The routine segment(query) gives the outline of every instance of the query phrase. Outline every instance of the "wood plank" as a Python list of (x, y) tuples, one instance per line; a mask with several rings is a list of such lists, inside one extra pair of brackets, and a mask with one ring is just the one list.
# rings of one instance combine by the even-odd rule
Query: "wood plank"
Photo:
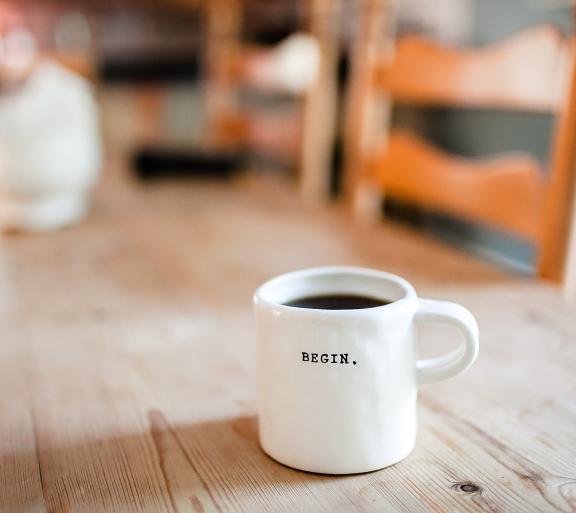
[(395, 58), (391, 63), (384, 62), (376, 73), (376, 83), (396, 100), (417, 103), (456, 106), (499, 108), (535, 111), (559, 111), (563, 105), (566, 77), (570, 70), (569, 41), (550, 24), (527, 29), (505, 40), (480, 49), (461, 49), (444, 46), (421, 36), (405, 36), (400, 38), (397, 44)]
[[(12, 392), (0, 395), (0, 511), (9, 511), (15, 513), (39, 512), (44, 510), (43, 477), (39, 461), (37, 427), (35, 419), (30, 409), (30, 393), (28, 381), (31, 377), (31, 369), (27, 362), (24, 337), (17, 327), (22, 321), (17, 313), (8, 314), (14, 321), (12, 330), (7, 326), (2, 326), (6, 330), (3, 334), (11, 343), (8, 348), (3, 346), (0, 350), (3, 362), (9, 362), (11, 365), (2, 365), (0, 382), (3, 390)], [(5, 292), (6, 286), (10, 287), (6, 280), (2, 280), (2, 287)]]
[[(459, 252), (389, 222), (377, 227), (355, 225), (341, 207), (307, 209), (298, 202), (298, 192), (290, 184), (259, 176), (226, 183), (135, 185), (124, 174), (108, 176), (92, 215), (84, 224), (58, 233), (3, 239), (0, 257), (1, 298), (0, 390), (0, 512), (233, 512), (301, 511), (339, 512), (522, 511), (572, 511), (576, 506), (576, 434), (572, 428), (576, 419), (573, 370), (576, 359), (574, 308), (564, 303), (555, 288), (504, 274)], [(461, 301), (478, 316), (483, 336), (481, 358), (469, 372), (445, 383), (421, 388), (420, 435), (416, 450), (408, 459), (390, 468), (364, 475), (331, 477), (295, 471), (271, 461), (258, 447), (254, 378), (255, 369), (250, 294), (262, 280), (287, 270), (331, 263), (352, 264), (386, 269), (408, 277), (424, 295)], [(423, 352), (436, 352), (451, 342), (451, 333), (428, 325), (421, 343)]]
[(381, 156), (373, 163), (373, 172), (386, 193), (392, 196), (414, 201), (420, 205), (475, 221), (510, 230), (533, 240), (539, 240), (545, 189), (545, 183), (536, 160), (522, 153), (512, 153), (489, 158), (467, 159), (449, 155), (407, 132), (398, 130), (392, 132)]

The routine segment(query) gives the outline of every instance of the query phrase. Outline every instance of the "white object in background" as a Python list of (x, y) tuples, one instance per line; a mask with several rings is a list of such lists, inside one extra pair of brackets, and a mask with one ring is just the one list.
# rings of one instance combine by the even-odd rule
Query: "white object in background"
[(303, 33), (295, 33), (285, 39), (271, 50), (259, 53), (257, 58), (253, 59), (249, 64), (248, 75), (251, 81), (267, 88), (283, 91), (297, 96), (307, 91), (314, 82), (318, 74), (321, 59), (319, 45), (315, 38)]
[[(405, 458), (414, 448), (417, 428), (416, 405), (418, 385), (444, 380), (464, 371), (474, 362), (479, 348), (478, 327), (472, 314), (462, 306), (443, 301), (419, 299), (413, 287), (404, 279), (388, 273), (353, 267), (326, 267), (289, 273), (271, 280), (260, 287), (254, 296), (257, 333), (259, 412), (260, 443), (265, 452), (283, 464), (303, 470), (329, 474), (345, 474), (373, 471), (393, 464)], [(425, 360), (417, 360), (415, 326), (420, 322), (444, 322), (459, 327), (464, 341), (456, 350), (443, 356)], [(350, 294), (392, 300), (390, 304), (378, 307), (352, 310), (309, 309), (287, 306), (286, 302), (304, 297), (331, 294)]]
[(38, 231), (56, 229), (72, 223), (83, 217), (88, 207), (90, 193), (97, 179), (101, 164), (101, 143), (98, 110), (89, 82), (55, 62), (45, 60), (39, 63), (20, 87), (0, 95), (0, 228), (6, 230)]
[(309, 35), (301, 33), (297, 33), (290, 36), (280, 43), (273, 52), (275, 63), (275, 71), (278, 82), (283, 86), (285, 90), (294, 94), (304, 93), (312, 84), (317, 76), (320, 65), (320, 50), (317, 42), (315, 38)]

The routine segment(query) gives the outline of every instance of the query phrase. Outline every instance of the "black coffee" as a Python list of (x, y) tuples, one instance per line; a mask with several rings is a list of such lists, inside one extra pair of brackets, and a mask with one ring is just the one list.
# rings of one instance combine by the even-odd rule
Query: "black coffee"
[(390, 301), (365, 296), (346, 294), (332, 294), (330, 295), (322, 295), (302, 297), (285, 303), (285, 305), (295, 307), (313, 309), (338, 310), (344, 310), (361, 309), (377, 307), (389, 304)]

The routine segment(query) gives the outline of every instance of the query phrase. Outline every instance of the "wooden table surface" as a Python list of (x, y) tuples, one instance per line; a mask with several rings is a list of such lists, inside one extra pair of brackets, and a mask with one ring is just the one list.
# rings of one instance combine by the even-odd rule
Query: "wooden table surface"
[[(210, 184), (135, 186), (120, 181), (98, 196), (93, 215), (82, 225), (54, 234), (4, 237), (0, 257), (0, 505), (1, 513), (199, 512), (453, 512), (484, 511), (513, 512), (576, 511), (576, 312), (552, 287), (505, 275), (460, 253), (388, 222), (378, 227), (355, 227), (339, 209), (305, 210), (287, 185), (258, 178), (245, 178), (231, 184)], [(420, 429), (417, 447), (408, 459), (390, 468), (364, 475), (334, 477), (304, 473), (274, 463), (258, 447), (255, 411), (255, 361), (250, 294), (261, 281), (287, 270), (326, 264), (353, 264), (390, 270), (409, 278), (424, 295), (461, 302), (477, 315), (481, 329), (481, 355), (472, 370), (454, 379), (422, 388), (419, 399)], [(454, 333), (431, 327), (423, 334), (422, 351), (428, 353), (443, 349)]]

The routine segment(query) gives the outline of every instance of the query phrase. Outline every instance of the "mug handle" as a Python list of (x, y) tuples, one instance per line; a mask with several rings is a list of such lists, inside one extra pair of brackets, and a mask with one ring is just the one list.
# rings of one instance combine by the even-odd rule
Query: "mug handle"
[(464, 371), (471, 366), (477, 356), (479, 348), (479, 332), (477, 323), (471, 312), (462, 306), (451, 302), (426, 299), (419, 299), (419, 305), (415, 317), (416, 322), (444, 322), (458, 327), (464, 336), (463, 342), (454, 350), (442, 356), (426, 359), (421, 359), (416, 362), (418, 384), (426, 384), (436, 382), (450, 378)]

